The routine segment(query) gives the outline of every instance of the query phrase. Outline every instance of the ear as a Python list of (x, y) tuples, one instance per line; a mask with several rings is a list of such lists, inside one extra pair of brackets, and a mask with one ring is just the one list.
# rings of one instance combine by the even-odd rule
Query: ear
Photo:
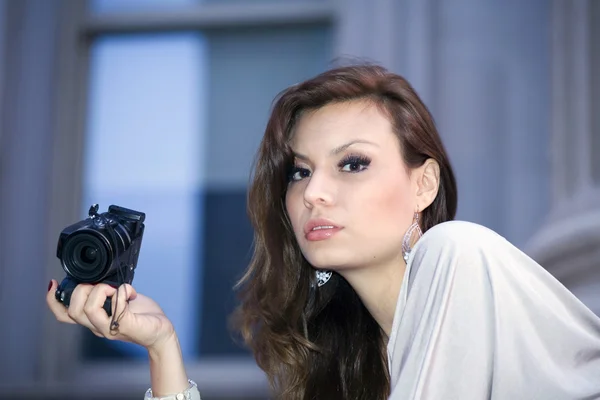
[(420, 210), (417, 211), (422, 211), (432, 204), (438, 194), (440, 181), (440, 168), (438, 162), (430, 158), (420, 167), (415, 175), (417, 187), (417, 196), (416, 201)]

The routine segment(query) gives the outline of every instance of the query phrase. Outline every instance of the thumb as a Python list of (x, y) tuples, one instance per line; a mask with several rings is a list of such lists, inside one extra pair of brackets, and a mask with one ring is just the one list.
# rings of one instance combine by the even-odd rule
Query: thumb
[(136, 290), (129, 284), (127, 283), (123, 285), (119, 289), (123, 288), (123, 289), (125, 293), (125, 298), (128, 300), (126, 301), (135, 300), (137, 297), (137, 290)]
[(112, 288), (114, 292), (112, 298), (112, 309), (113, 315), (120, 316), (125, 312), (128, 305), (129, 301), (134, 300), (137, 296), (137, 291), (129, 284), (123, 284), (117, 289)]
[[(123, 296), (127, 301), (134, 300), (136, 299), (138, 294), (134, 287), (129, 284), (124, 284), (119, 287), (119, 290), (123, 292)], [(121, 293), (118, 294), (121, 295)]]

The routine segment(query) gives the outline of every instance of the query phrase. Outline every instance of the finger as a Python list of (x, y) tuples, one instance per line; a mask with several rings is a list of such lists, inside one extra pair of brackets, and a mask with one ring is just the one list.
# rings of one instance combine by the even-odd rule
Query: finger
[[(137, 296), (137, 292), (130, 284), (124, 284), (119, 287), (117, 294), (112, 298), (112, 312), (115, 317), (115, 319), (119, 324), (120, 329), (127, 329), (126, 325), (129, 319), (126, 317), (126, 313), (129, 307), (129, 301), (134, 300)], [(122, 324), (125, 323), (125, 326)]]
[(72, 293), (69, 306), (67, 309), (68, 316), (77, 323), (88, 328), (92, 330), (96, 329), (93, 325), (89, 320), (85, 312), (84, 313), (84, 308), (88, 300), (90, 294), (95, 286), (88, 284), (78, 284), (74, 289)]
[(90, 329), (91, 332), (96, 336), (100, 338), (107, 338), (103, 334), (99, 332), (94, 329)]
[[(69, 314), (71, 307), (67, 308), (64, 304), (55, 299), (55, 292), (58, 286), (58, 282), (54, 280), (51, 280), (46, 299), (49, 307), (59, 322), (67, 323), (72, 324), (78, 324), (78, 322), (72, 318)], [(105, 337), (101, 333), (97, 331), (93, 326), (88, 320), (86, 326), (91, 330), (93, 334), (99, 337)], [(77, 308), (77, 300), (78, 296), (75, 296), (75, 308)], [(70, 305), (72, 304), (70, 301)]]
[(83, 309), (84, 312), (94, 329), (101, 333), (107, 337), (110, 330), (110, 323), (111, 319), (103, 308), (104, 303), (106, 299), (113, 296), (118, 290), (108, 284), (99, 284), (94, 286), (88, 297)]
[(46, 298), (48, 306), (59, 322), (74, 324), (77, 323), (69, 317), (68, 312), (66, 307), (55, 298), (55, 292), (59, 283), (52, 278), (50, 285)]

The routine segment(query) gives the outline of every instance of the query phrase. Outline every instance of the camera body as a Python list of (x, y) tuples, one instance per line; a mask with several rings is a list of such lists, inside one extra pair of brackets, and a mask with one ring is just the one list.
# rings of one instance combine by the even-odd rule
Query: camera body
[[(87, 218), (65, 228), (60, 234), (57, 247), (57, 256), (61, 261), (62, 266), (67, 275), (59, 285), (55, 293), (56, 299), (68, 307), (70, 303), (72, 292), (79, 283), (97, 284), (102, 283), (108, 284), (116, 288), (126, 283), (131, 284), (133, 280), (143, 238), (145, 217), (144, 213), (113, 205), (109, 206), (108, 211), (98, 215), (98, 204), (90, 206), (89, 214)], [(103, 307), (110, 317), (112, 313), (111, 299), (109, 297)]]

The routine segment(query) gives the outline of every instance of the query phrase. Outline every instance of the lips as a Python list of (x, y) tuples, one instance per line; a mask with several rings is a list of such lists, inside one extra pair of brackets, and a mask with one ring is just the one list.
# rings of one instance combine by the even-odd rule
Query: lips
[(343, 228), (330, 221), (330, 220), (319, 218), (317, 219), (312, 219), (307, 222), (304, 228), (305, 238), (310, 241), (318, 241), (327, 239), (334, 235), (337, 232)]

